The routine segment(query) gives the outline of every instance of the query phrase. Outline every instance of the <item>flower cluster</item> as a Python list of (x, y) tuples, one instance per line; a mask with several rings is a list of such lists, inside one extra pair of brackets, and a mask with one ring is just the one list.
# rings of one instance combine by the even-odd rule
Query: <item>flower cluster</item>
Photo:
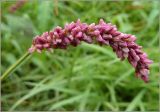
[(62, 28), (58, 26), (50, 32), (46, 32), (39, 36), (37, 36), (33, 39), (33, 43), (29, 51), (31, 53), (35, 51), (40, 52), (45, 49), (49, 50), (58, 48), (65, 49), (69, 45), (77, 46), (82, 41), (89, 43), (93, 43), (94, 39), (95, 40), (101, 45), (110, 45), (113, 49), (113, 51), (118, 55), (116, 56), (122, 60), (123, 60), (127, 58), (129, 62), (135, 69), (136, 76), (139, 77), (146, 82), (148, 82), (149, 66), (152, 62), (152, 61), (147, 58), (147, 54), (142, 51), (141, 48), (143, 48), (135, 43), (136, 37), (133, 35), (129, 34), (125, 34), (117, 30), (116, 26), (111, 24), (112, 23), (105, 23), (101, 18), (98, 24), (93, 23), (89, 25), (86, 23), (81, 23), (79, 19), (75, 22), (71, 22), (70, 24), (66, 24), (64, 28)]

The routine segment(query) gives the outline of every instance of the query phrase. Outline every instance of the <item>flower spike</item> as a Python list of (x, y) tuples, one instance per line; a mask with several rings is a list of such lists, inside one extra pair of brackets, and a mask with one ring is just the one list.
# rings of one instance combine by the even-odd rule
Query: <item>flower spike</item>
[(41, 53), (41, 51), (45, 49), (49, 50), (58, 48), (63, 49), (67, 48), (68, 45), (76, 46), (80, 44), (82, 40), (83, 41), (89, 43), (93, 43), (94, 41), (92, 40), (96, 40), (100, 45), (110, 45), (115, 53), (116, 53), (117, 57), (123, 60), (127, 58), (129, 62), (135, 69), (136, 76), (139, 77), (146, 82), (148, 82), (149, 66), (152, 62), (152, 60), (149, 60), (146, 54), (140, 49), (143, 48), (135, 43), (136, 39), (134, 35), (122, 33), (123, 32), (118, 31), (116, 26), (111, 24), (112, 23), (105, 23), (103, 19), (100, 19), (99, 24), (91, 23), (93, 24), (82, 23), (79, 18), (76, 22), (71, 22), (70, 24), (66, 24), (64, 28), (59, 27), (59, 26), (49, 32), (46, 32), (39, 36), (36, 36), (33, 40), (32, 46), (29, 50), (30, 54), (36, 51), (40, 53)]

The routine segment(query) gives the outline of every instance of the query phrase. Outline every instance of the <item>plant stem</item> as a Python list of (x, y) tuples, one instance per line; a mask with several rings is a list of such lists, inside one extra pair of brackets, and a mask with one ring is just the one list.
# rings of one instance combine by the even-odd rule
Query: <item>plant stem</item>
[(6, 77), (12, 72), (17, 69), (17, 67), (25, 61), (26, 58), (27, 60), (27, 56), (28, 58), (31, 54), (28, 52), (27, 52), (18, 60), (17, 61), (17, 62), (8, 68), (5, 72), (5, 74), (4, 72), (0, 78), (1, 81)]

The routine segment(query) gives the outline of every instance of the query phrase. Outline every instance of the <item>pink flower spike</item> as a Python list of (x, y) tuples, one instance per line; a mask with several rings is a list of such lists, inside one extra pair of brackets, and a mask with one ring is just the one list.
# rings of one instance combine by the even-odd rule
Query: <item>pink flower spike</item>
[(64, 28), (58, 26), (54, 29), (48, 32), (44, 32), (41, 36), (36, 36), (33, 40), (31, 48), (28, 49), (29, 53), (37, 52), (41, 54), (42, 50), (47, 50), (51, 51), (51, 49), (65, 49), (70, 45), (76, 46), (80, 44), (82, 40), (83, 41), (90, 44), (94, 42), (95, 40), (101, 45), (110, 45), (115, 53), (116, 53), (117, 57), (121, 59), (121, 60), (128, 59), (129, 62), (135, 69), (136, 76), (140, 77), (140, 78), (146, 82), (148, 82), (149, 78), (148, 76), (149, 74), (149, 65), (154, 62), (148, 58), (147, 54), (142, 51), (142, 46), (140, 46), (135, 43), (136, 39), (134, 35), (122, 33), (123, 32), (118, 31), (116, 26), (111, 24), (112, 23), (107, 23), (102, 19), (101, 18), (98, 24), (92, 23), (93, 24), (82, 23), (79, 18), (76, 22), (72, 22), (68, 24), (66, 24)]

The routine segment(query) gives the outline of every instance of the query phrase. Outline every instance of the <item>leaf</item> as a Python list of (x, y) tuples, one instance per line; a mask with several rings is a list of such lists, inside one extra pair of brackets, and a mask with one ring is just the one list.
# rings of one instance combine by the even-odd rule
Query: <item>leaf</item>
[(131, 111), (135, 111), (137, 110), (133, 110), (139, 105), (137, 104), (141, 103), (141, 100), (144, 95), (146, 91), (144, 88), (141, 92), (138, 92), (140, 93), (136, 96), (135, 97), (132, 101), (128, 106), (126, 110), (124, 111), (128, 112)]
[(91, 48), (92, 49), (100, 52), (103, 53), (112, 58), (116, 58), (116, 56), (113, 51), (111, 51), (103, 47), (101, 47), (97, 45), (92, 44), (82, 43), (82, 47), (90, 49), (88, 48)]
[(123, 74), (118, 78), (117, 79), (115, 82), (115, 85), (119, 84), (120, 82), (126, 78), (132, 73), (134, 72), (134, 69), (131, 69), (127, 71), (127, 72)]
[(48, 25), (49, 25), (49, 21), (52, 19), (53, 15), (53, 1), (40, 1), (39, 5), (38, 6), (38, 14), (37, 18), (38, 24), (38, 28), (39, 28), (41, 32), (43, 32), (50, 29), (47, 28), (49, 28)]
[(16, 31), (20, 32), (21, 31), (26, 31), (24, 32), (34, 34), (38, 33), (38, 32), (34, 26), (32, 22), (27, 14), (20, 17), (20, 16), (11, 15), (7, 14), (9, 15), (5, 15), (5, 17), (7, 21), (8, 26), (10, 27), (13, 32)]
[(85, 94), (79, 94), (81, 95), (74, 96), (70, 98), (60, 101), (52, 105), (49, 110), (53, 110), (63, 106), (66, 105), (73, 103), (80, 100), (81, 99), (87, 95)]

